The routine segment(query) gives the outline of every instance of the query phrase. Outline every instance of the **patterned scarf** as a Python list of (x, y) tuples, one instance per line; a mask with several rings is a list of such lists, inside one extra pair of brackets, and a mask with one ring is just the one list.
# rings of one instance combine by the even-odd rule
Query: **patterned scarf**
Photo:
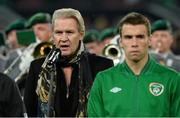
[(89, 92), (92, 85), (92, 79), (93, 81), (90, 68), (89, 61), (87, 55), (88, 57), (88, 53), (84, 53), (81, 58), (79, 65), (79, 78), (78, 76), (79, 80), (79, 101), (78, 108), (76, 113), (76, 117), (87, 117), (87, 105)]
[(47, 56), (42, 66), (42, 69), (39, 75), (39, 77), (37, 85), (36, 92), (39, 97), (39, 103), (42, 113), (38, 113), (41, 114), (43, 114), (43, 116), (55, 116), (54, 105), (54, 101), (56, 90), (56, 82), (57, 80), (56, 76), (57, 74), (56, 70), (56, 66), (55, 64), (59, 56), (60, 50), (56, 48), (53, 48)]
[[(83, 117), (87, 116), (87, 101), (90, 88), (92, 84), (92, 79), (89, 62), (87, 57), (88, 53), (85, 50), (83, 42), (81, 40), (80, 45), (76, 53), (70, 58), (60, 58), (60, 63), (65, 64), (61, 66), (65, 66), (70, 65), (74, 63), (78, 63), (79, 67), (79, 73), (78, 77), (79, 85), (79, 101), (76, 117)], [(43, 111), (44, 116), (53, 117), (55, 117), (55, 111), (53, 107), (56, 90), (56, 71), (53, 71), (57, 68), (54, 66), (52, 66), (53, 68), (42, 70), (40, 75), (39, 76), (38, 83), (37, 87), (36, 92), (39, 97), (39, 100), (42, 113)]]

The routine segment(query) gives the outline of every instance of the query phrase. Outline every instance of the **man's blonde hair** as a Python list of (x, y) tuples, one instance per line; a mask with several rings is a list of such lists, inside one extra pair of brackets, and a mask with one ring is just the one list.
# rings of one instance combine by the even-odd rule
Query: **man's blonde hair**
[(85, 27), (83, 18), (78, 10), (77, 10), (70, 8), (63, 8), (61, 9), (55, 10), (54, 14), (53, 12), (52, 21), (52, 25), (54, 28), (54, 23), (56, 19), (61, 18), (72, 18), (76, 20), (78, 24), (78, 30), (84, 34), (85, 34)]

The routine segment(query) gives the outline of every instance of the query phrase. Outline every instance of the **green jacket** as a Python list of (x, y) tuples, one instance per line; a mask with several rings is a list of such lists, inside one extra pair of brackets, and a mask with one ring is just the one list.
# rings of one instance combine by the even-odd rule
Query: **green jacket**
[(150, 57), (147, 63), (141, 72), (137, 77), (131, 70), (125, 62), (109, 69), (101, 72), (97, 75), (92, 87), (89, 98), (88, 105), (88, 116), (91, 117), (105, 116), (108, 117), (127, 117), (125, 116), (134, 117), (162, 117), (175, 116), (173, 117), (180, 116), (180, 75), (176, 72), (163, 66), (158, 64)]

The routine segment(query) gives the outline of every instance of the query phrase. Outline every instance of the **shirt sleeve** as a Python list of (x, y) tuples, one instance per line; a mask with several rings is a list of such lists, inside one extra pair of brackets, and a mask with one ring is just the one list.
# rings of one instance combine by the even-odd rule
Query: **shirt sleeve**
[(105, 116), (104, 112), (104, 108), (102, 96), (102, 84), (101, 82), (103, 78), (102, 78), (101, 74), (97, 74), (97, 75), (94, 82), (92, 87), (90, 93), (88, 101), (88, 117), (101, 117)]

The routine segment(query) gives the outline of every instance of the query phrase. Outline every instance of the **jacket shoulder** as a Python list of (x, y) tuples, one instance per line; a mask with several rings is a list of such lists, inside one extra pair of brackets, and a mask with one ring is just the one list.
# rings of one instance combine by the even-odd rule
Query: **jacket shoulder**
[(103, 62), (112, 63), (113, 65), (113, 60), (110, 59), (102, 56), (100, 56), (93, 54), (88, 54), (89, 59), (94, 61), (97, 62)]
[(8, 86), (8, 83), (14, 83), (14, 81), (8, 76), (2, 73), (0, 73), (0, 81), (1, 83), (0, 84), (7, 83)]
[(45, 58), (44, 56), (43, 58), (39, 58), (32, 61), (31, 63), (34, 64), (42, 64), (44, 62)]
[(176, 75), (179, 73), (177, 71), (169, 67), (162, 65), (158, 63), (157, 62), (152, 72), (154, 73), (158, 73), (161, 74), (159, 73), (163, 74), (172, 75)]

